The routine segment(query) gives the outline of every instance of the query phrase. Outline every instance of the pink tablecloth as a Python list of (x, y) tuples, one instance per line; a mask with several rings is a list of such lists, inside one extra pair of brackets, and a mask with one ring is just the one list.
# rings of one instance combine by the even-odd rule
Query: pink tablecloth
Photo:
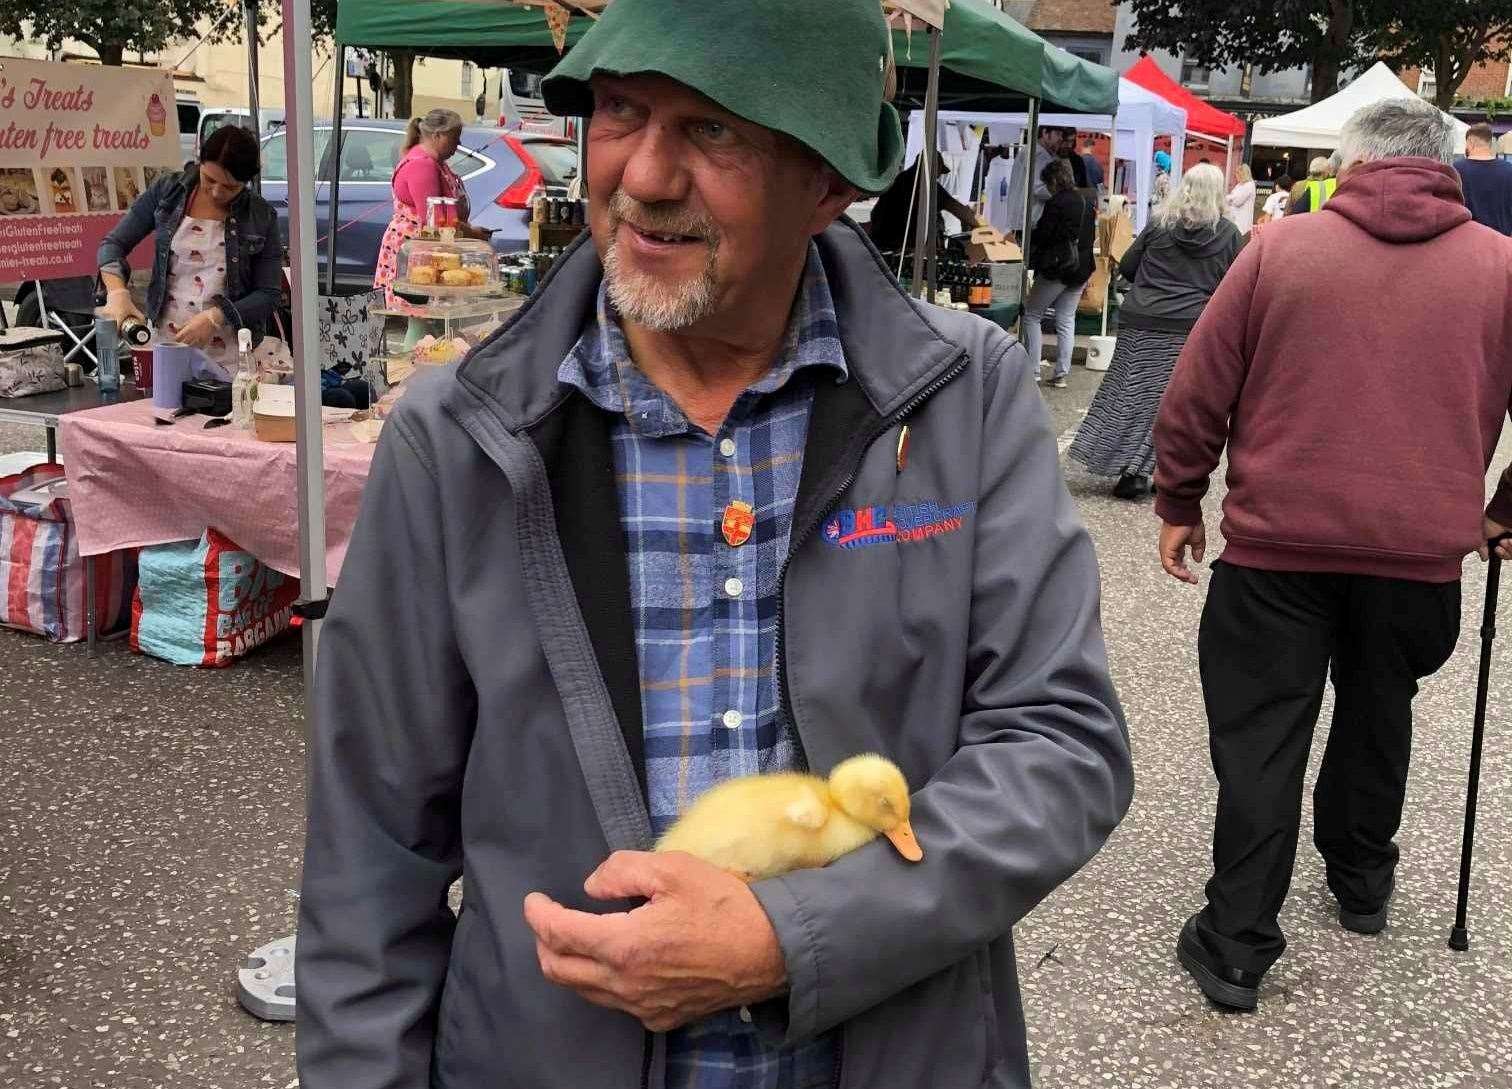
[[(295, 444), (262, 442), (230, 426), (204, 431), (205, 416), (189, 416), (168, 427), (155, 426), (150, 401), (110, 405), (61, 418), (60, 439), (81, 555), (100, 555), (117, 549), (199, 538), (212, 525), (269, 566), (297, 578), (299, 571), (298, 495)], [(350, 441), (350, 427), (342, 423), (325, 426), (324, 460), (327, 578), (334, 585), (343, 561), (372, 458), (373, 445)]]

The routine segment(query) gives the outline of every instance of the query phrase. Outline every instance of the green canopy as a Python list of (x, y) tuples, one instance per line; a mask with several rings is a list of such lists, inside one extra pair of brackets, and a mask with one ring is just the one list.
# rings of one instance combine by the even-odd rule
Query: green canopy
[[(336, 40), (340, 45), (372, 49), (409, 49), (425, 55), (471, 60), (481, 67), (507, 67), (539, 72), (549, 71), (559, 58), (542, 8), (523, 8), (494, 0), (345, 0), (337, 8)], [(588, 17), (574, 16), (567, 29), (567, 46), (576, 42), (593, 22)]]
[[(1080, 59), (1053, 45), (984, 0), (950, 0), (942, 38), (940, 96), (941, 108), (1021, 113), (1029, 97), (1041, 97), (1044, 109), (1060, 112), (1109, 113), (1116, 111), (1118, 80), (1115, 70)], [(900, 107), (922, 105), (930, 43), (925, 28), (916, 24), (912, 36), (899, 29), (894, 31), (894, 51), (900, 78)]]

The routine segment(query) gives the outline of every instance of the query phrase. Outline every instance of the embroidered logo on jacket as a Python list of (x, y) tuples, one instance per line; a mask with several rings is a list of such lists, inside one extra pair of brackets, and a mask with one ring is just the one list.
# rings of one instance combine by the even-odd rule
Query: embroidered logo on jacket
[(822, 530), (823, 539), (834, 548), (853, 549), (888, 543), (911, 543), (963, 529), (965, 520), (975, 509), (975, 501), (946, 506), (932, 501), (919, 502), (867, 507), (839, 511), (824, 523)]

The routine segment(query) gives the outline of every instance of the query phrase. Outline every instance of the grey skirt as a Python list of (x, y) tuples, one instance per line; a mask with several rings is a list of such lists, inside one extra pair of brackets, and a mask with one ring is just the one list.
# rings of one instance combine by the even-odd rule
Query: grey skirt
[(1095, 475), (1113, 477), (1125, 475), (1152, 475), (1155, 463), (1153, 428), (1160, 403), (1188, 334), (1135, 329), (1121, 330), (1110, 367), (1067, 454)]

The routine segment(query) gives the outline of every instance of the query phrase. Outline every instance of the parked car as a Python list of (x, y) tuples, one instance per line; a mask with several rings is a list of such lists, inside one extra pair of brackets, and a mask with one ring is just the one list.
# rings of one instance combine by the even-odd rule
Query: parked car
[(196, 99), (185, 97), (177, 97), (175, 101), (181, 151), (184, 163), (193, 162), (197, 157), (197, 137), (201, 115), (201, 105)]
[[(205, 107), (201, 110), (194, 153), (197, 159), (199, 147), (218, 129), (233, 124), (250, 128), (250, 109), (243, 107)], [(284, 124), (285, 112), (283, 108), (262, 106), (259, 110), (259, 138), (266, 137), (279, 130)]]
[[(539, 186), (562, 193), (576, 174), (576, 149), (573, 142), (552, 135), (507, 132), (492, 127), (464, 126), (460, 146), (448, 163), (464, 183), (472, 211), (471, 222), (478, 227), (495, 229), (491, 245), (501, 254), (528, 250), (530, 195)], [(391, 174), (403, 155), (404, 121), (354, 119), (343, 122), (336, 246), (336, 274), (338, 282), (349, 287), (371, 284), (382, 238), (393, 212)], [(262, 194), (277, 210), (284, 243), (288, 238), (287, 133), (281, 130), (263, 139)], [(318, 168), (315, 204), (320, 274), (324, 283), (331, 179), (330, 123), (316, 125), (314, 136)]]

